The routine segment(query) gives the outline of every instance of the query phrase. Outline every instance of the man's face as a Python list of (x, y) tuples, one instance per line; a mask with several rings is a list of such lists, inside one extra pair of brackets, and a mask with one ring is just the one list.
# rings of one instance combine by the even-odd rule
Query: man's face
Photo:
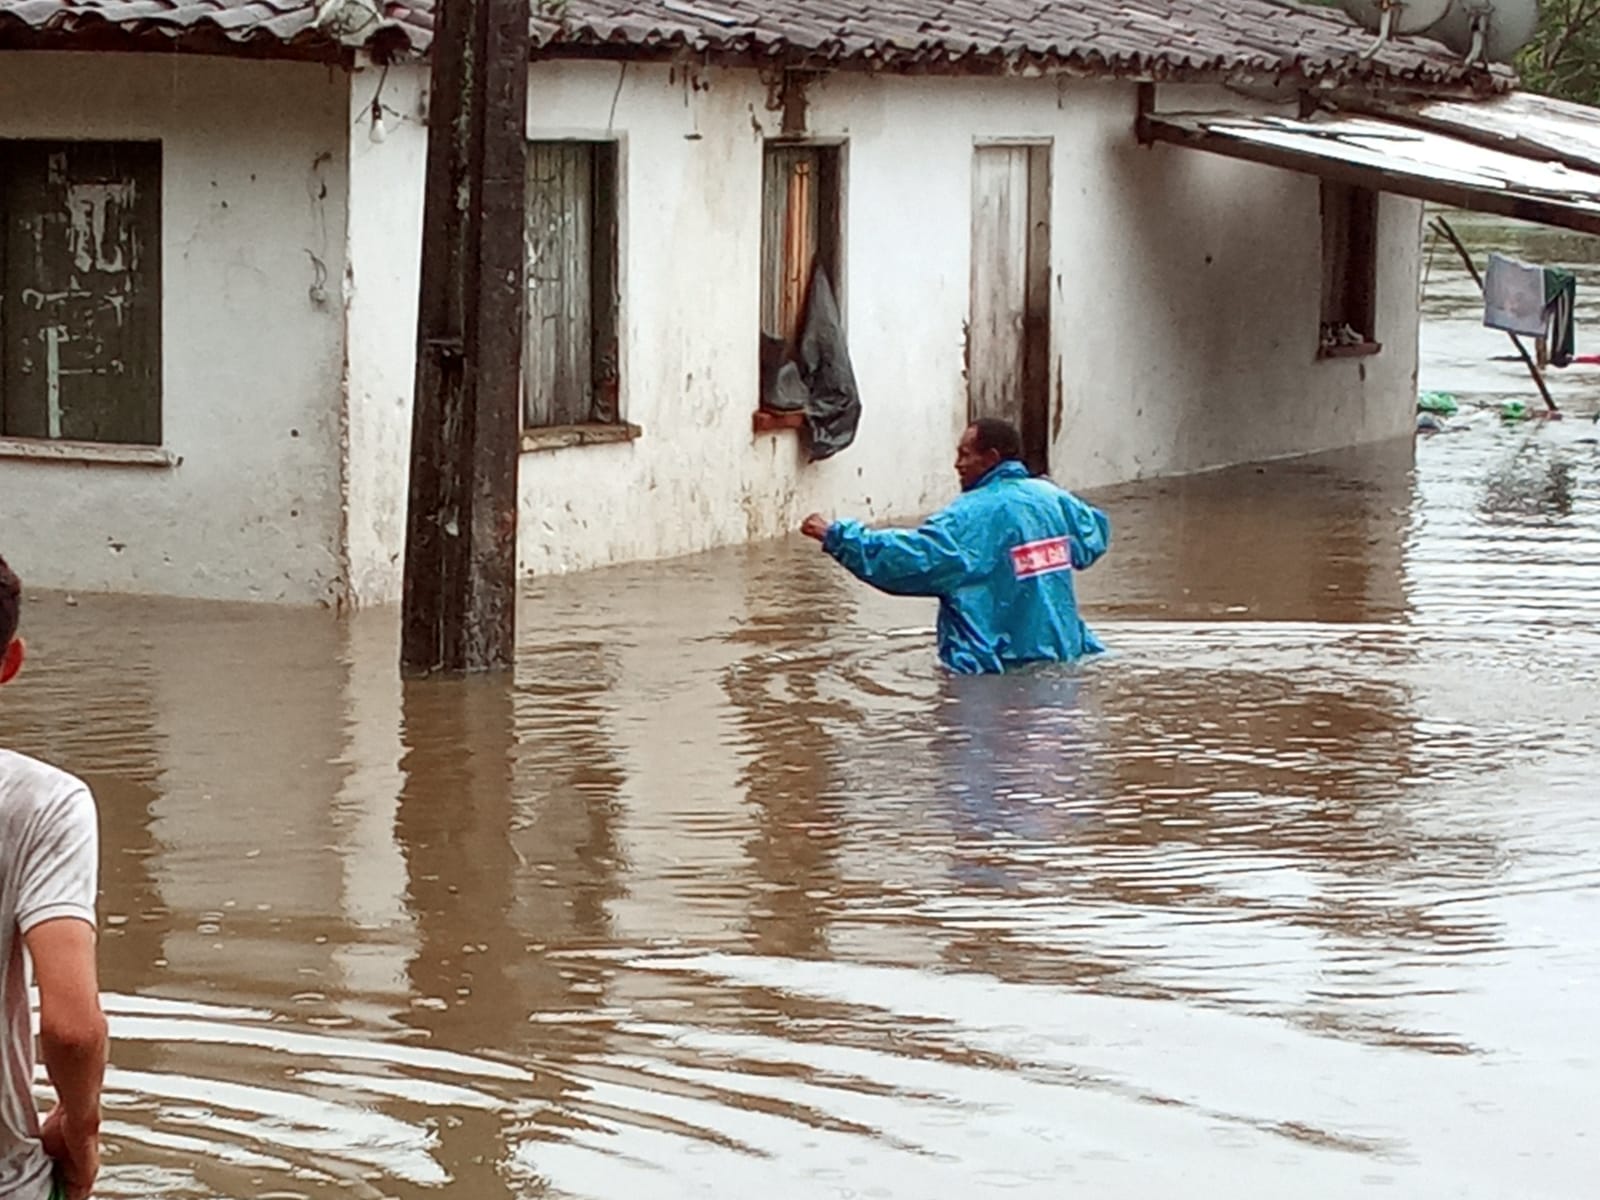
[(1000, 459), (999, 452), (994, 450), (982, 451), (978, 448), (977, 430), (969, 427), (963, 434), (958, 445), (956, 468), (963, 490), (970, 490), (980, 479), (997, 465)]

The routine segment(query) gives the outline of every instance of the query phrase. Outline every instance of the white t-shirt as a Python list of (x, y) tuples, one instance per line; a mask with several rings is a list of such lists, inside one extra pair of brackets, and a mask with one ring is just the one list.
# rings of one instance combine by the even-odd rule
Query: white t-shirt
[(69, 774), (22, 755), (0, 749), (0, 1197), (4, 1200), (44, 1200), (49, 1195), (53, 1165), (39, 1144), (39, 1115), (33, 1100), (34, 1042), (22, 935), (46, 920), (71, 917), (94, 924), (98, 879), (98, 824), (94, 801), (86, 785)]

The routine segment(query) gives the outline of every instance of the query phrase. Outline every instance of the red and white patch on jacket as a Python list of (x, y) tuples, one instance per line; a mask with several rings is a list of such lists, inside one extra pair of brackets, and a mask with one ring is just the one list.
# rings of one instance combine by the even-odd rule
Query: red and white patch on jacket
[(1065, 536), (1018, 545), (1010, 551), (1014, 573), (1017, 579), (1025, 579), (1071, 569), (1071, 556), (1068, 540)]

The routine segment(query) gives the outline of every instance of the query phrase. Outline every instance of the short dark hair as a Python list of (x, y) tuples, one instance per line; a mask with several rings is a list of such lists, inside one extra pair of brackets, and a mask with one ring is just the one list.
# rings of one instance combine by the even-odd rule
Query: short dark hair
[(985, 416), (974, 421), (968, 426), (974, 431), (977, 450), (984, 452), (994, 451), (999, 454), (1001, 461), (1020, 460), (1022, 456), (1021, 436), (1016, 427), (1004, 419)]
[(21, 582), (4, 559), (0, 556), (0, 652), (10, 645), (16, 634), (19, 620), (21, 593)]

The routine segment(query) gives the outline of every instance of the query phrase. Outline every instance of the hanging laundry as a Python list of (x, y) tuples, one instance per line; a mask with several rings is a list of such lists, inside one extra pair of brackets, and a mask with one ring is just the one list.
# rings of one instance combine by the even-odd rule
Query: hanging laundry
[(853, 443), (862, 413), (860, 395), (846, 339), (843, 321), (829, 277), (819, 262), (815, 267), (807, 294), (805, 321), (796, 356), (791, 357), (784, 340), (763, 334), (761, 346), (761, 409), (777, 412), (800, 412), (804, 413), (809, 461), (816, 462), (833, 456)]
[(1544, 268), (1544, 286), (1547, 326), (1543, 335), (1546, 339), (1550, 364), (1561, 369), (1572, 364), (1575, 354), (1576, 276), (1563, 268)]
[(1543, 269), (1496, 253), (1490, 253), (1484, 283), (1485, 314), (1483, 323), (1488, 327), (1515, 334), (1535, 337), (1544, 336), (1546, 304), (1545, 278)]

